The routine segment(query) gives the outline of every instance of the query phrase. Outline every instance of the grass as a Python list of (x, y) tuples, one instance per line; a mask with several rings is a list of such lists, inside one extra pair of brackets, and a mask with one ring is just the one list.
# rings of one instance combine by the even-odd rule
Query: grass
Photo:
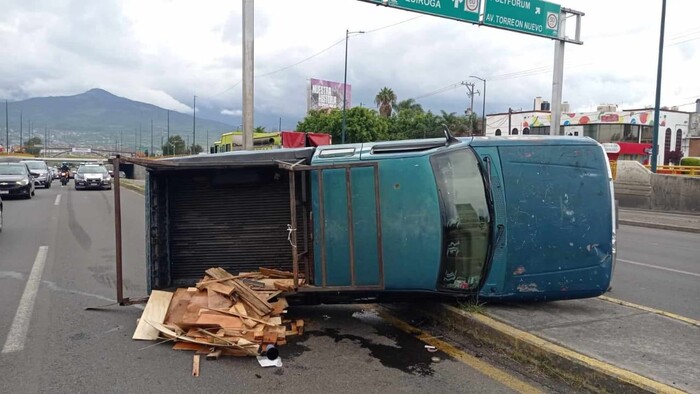
[(486, 314), (486, 302), (479, 302), (478, 296), (477, 298), (472, 298), (465, 302), (458, 302), (459, 308), (469, 313), (478, 314)]

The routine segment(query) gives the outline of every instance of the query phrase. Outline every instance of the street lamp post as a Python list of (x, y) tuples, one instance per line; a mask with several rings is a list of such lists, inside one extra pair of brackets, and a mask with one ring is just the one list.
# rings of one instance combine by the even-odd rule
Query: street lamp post
[(345, 144), (346, 124), (346, 101), (347, 79), (347, 68), (348, 46), (348, 39), (351, 34), (364, 34), (364, 31), (355, 31), (351, 32), (346, 29), (345, 50), (344, 74), (343, 93), (343, 101), (342, 124), (341, 143)]
[(483, 87), (482, 108), (482, 135), (485, 135), (486, 131), (486, 116), (485, 112), (486, 90), (486, 79), (481, 78), (476, 76), (470, 76), (470, 78), (474, 78), (482, 81), (483, 83)]

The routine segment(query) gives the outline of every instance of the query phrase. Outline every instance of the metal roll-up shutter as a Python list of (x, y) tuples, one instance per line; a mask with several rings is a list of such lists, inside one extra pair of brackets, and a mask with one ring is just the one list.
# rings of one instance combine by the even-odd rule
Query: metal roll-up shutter
[(288, 173), (275, 169), (249, 169), (245, 170), (191, 171), (169, 175), (169, 242), (172, 282), (176, 284), (190, 283), (202, 277), (206, 269), (213, 267), (222, 267), (232, 273), (251, 271), (261, 266), (292, 271), (292, 254), (286, 225), (290, 223), (290, 202)]

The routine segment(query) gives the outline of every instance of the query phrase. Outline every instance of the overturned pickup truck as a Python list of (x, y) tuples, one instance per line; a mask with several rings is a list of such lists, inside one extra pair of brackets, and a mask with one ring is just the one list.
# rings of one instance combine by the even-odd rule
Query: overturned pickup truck
[[(246, 272), (265, 267), (293, 272), (296, 280), (293, 293), (306, 300), (387, 298), (430, 295), (469, 296), (507, 300), (556, 300), (599, 296), (609, 288), (615, 261), (615, 217), (612, 180), (607, 158), (601, 146), (592, 139), (565, 137), (483, 137), (455, 139), (448, 134), (445, 139), (399, 141), (204, 155), (162, 160), (116, 158), (115, 167), (125, 162), (146, 166), (148, 173), (146, 185), (147, 279), (149, 290), (194, 284), (208, 267), (222, 267), (231, 273)], [(115, 201), (118, 205), (119, 187), (115, 188)]]

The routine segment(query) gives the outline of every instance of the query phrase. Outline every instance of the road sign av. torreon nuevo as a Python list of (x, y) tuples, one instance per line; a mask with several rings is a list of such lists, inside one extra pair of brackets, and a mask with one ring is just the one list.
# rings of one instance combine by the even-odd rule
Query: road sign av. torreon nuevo
[(507, 29), (524, 33), (554, 38), (558, 37), (559, 18), (561, 9), (560, 5), (539, 0), (485, 0), (485, 4), (483, 24), (496, 27)]
[(480, 0), (362, 0), (374, 3), (400, 9), (452, 19), (473, 23), (479, 23)]

